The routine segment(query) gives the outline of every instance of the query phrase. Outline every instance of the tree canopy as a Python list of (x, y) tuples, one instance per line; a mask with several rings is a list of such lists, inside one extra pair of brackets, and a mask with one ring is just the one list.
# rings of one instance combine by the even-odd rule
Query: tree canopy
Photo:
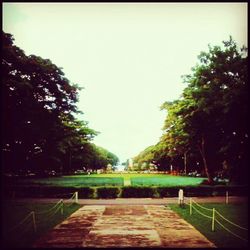
[[(2, 32), (2, 39), (3, 52), (2, 61), (2, 83), (1, 87), (2, 99), (2, 149), (4, 172), (12, 171), (16, 172), (24, 170), (31, 170), (36, 172), (40, 172), (49, 169), (56, 169), (62, 171), (70, 171), (72, 167), (76, 168), (88, 161), (88, 168), (95, 167), (94, 160), (104, 157), (105, 161), (102, 165), (98, 164), (98, 168), (102, 167), (106, 167), (106, 162), (111, 162), (111, 158), (117, 158), (113, 154), (109, 152), (105, 154), (100, 151), (98, 147), (92, 147), (91, 140), (99, 133), (88, 127), (87, 121), (82, 121), (76, 118), (76, 114), (83, 113), (77, 109), (78, 94), (81, 89), (77, 84), (72, 84), (65, 76), (61, 68), (58, 67), (48, 59), (44, 59), (38, 56), (32, 55), (27, 56), (24, 51), (15, 45), (12, 35)], [(82, 163), (80, 165), (79, 158)]]
[(182, 168), (186, 173), (188, 166), (193, 168), (196, 162), (203, 165), (203, 170), (211, 183), (216, 172), (221, 172), (230, 177), (232, 181), (246, 181), (247, 158), (248, 132), (247, 126), (248, 98), (247, 71), (247, 49), (244, 47), (239, 49), (235, 41), (230, 37), (229, 41), (224, 41), (222, 46), (209, 46), (208, 52), (201, 52), (198, 58), (199, 61), (196, 66), (192, 68), (191, 74), (183, 76), (183, 81), (187, 86), (179, 99), (172, 102), (166, 102), (160, 107), (168, 112), (163, 127), (164, 132), (159, 142), (155, 147), (154, 160), (162, 165), (167, 162), (167, 165), (173, 164), (178, 168)]

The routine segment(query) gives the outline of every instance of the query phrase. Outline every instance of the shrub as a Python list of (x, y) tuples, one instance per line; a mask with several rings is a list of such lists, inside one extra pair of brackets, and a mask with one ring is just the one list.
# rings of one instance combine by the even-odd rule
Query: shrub
[(141, 198), (154, 197), (156, 194), (156, 189), (151, 187), (143, 187), (127, 186), (128, 187), (123, 187), (122, 190), (121, 197), (126, 198)]
[(212, 196), (214, 189), (214, 187), (209, 185), (203, 185), (201, 186), (188, 186), (183, 188), (184, 190), (184, 195), (188, 197), (197, 196)]
[(119, 197), (128, 198), (143, 198), (166, 197), (178, 197), (178, 192), (180, 188), (184, 190), (184, 197), (201, 196), (225, 196), (227, 190), (230, 196), (248, 196), (248, 186), (217, 185), (213, 186), (207, 185), (194, 186), (178, 187), (166, 187), (132, 186), (126, 186), (121, 188), (117, 187), (109, 187), (105, 186), (101, 187), (69, 187), (49, 186), (45, 186), (37, 184), (31, 186), (27, 185), (21, 186), (16, 185), (10, 186), (5, 186), (3, 189), (3, 194), (4, 198), (8, 199), (15, 198), (38, 198), (42, 197), (51, 198), (58, 198), (69, 199), (74, 192), (78, 191), (78, 196), (80, 199), (89, 198), (115, 198)]
[(95, 190), (94, 188), (87, 187), (83, 187), (79, 189), (78, 187), (76, 190), (77, 192), (78, 190), (78, 198), (82, 199), (85, 198), (94, 198), (94, 194)]
[(119, 196), (120, 190), (118, 187), (100, 187), (96, 188), (96, 197), (99, 198), (117, 198)]
[(12, 198), (18, 198), (16, 197), (23, 198), (39, 198), (43, 197), (50, 198), (61, 198), (68, 199), (72, 196), (74, 192), (78, 191), (78, 197), (81, 198), (91, 198), (93, 197), (94, 189), (87, 187), (80, 188), (72, 187), (67, 187), (49, 186), (45, 186), (38, 185), (30, 187), (28, 186), (11, 187), (13, 188), (7, 190), (7, 194), (11, 195)]
[(178, 196), (178, 193), (180, 188), (176, 187), (158, 187), (157, 189), (157, 193), (158, 192), (160, 197), (174, 197)]

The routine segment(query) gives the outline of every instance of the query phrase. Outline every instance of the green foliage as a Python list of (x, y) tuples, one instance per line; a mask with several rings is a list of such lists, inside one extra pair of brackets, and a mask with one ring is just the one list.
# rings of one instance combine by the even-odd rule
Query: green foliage
[(126, 198), (141, 198), (154, 197), (156, 194), (156, 189), (152, 187), (143, 187), (127, 186), (126, 188), (126, 186), (122, 188), (122, 190), (121, 197)]
[(97, 156), (96, 159), (95, 163), (94, 161), (95, 167), (95, 168), (99, 169), (101, 168), (106, 169), (108, 164), (111, 164), (113, 166), (117, 165), (119, 161), (118, 157), (114, 154), (103, 148), (99, 146), (97, 146), (93, 144), (93, 146)]
[(114, 187), (99, 187), (97, 188), (96, 189), (96, 194), (97, 198), (101, 198), (108, 199), (116, 198), (118, 197), (120, 192), (120, 188)]
[[(149, 160), (153, 162), (158, 166), (158, 169), (169, 169), (171, 164), (174, 170), (188, 172), (191, 170), (196, 169), (203, 172), (207, 175), (209, 183), (213, 183), (213, 177), (219, 173), (223, 174), (226, 177), (230, 177), (230, 181), (237, 183), (247, 182), (247, 155), (248, 139), (249, 135), (247, 127), (247, 115), (248, 109), (247, 102), (248, 98), (247, 71), (247, 48), (239, 49), (231, 37), (228, 41), (224, 41), (222, 46), (209, 46), (208, 52), (201, 52), (198, 58), (199, 62), (192, 69), (191, 74), (183, 76), (183, 81), (187, 86), (178, 100), (163, 103), (161, 109), (166, 111), (167, 115), (163, 127), (164, 132), (159, 142), (149, 150), (153, 153)], [(203, 164), (203, 171), (197, 167), (196, 162)], [(144, 154), (139, 154), (139, 159)]]
[(80, 188), (75, 188), (75, 189), (78, 193), (78, 198), (83, 199), (85, 199), (94, 198), (95, 192), (94, 188), (88, 187), (82, 187)]
[(135, 157), (133, 158), (133, 162), (138, 164), (141, 165), (144, 163), (152, 163), (152, 161), (154, 158), (154, 147), (153, 145), (148, 147), (145, 150), (140, 153)]
[[(55, 183), (48, 184), (27, 183), (20, 185), (5, 186), (3, 192), (6, 199), (31, 197), (37, 198), (41, 197), (52, 198), (63, 198), (68, 199), (69, 195), (77, 191), (79, 198), (104, 198), (131, 197), (156, 197), (154, 198), (163, 197), (177, 197), (180, 188), (184, 189), (184, 197), (225, 196), (227, 190), (230, 196), (248, 196), (248, 186), (237, 186), (217, 185), (213, 186), (209, 185), (196, 185), (188, 186), (180, 185), (177, 181), (169, 185), (159, 185), (155, 182), (154, 185), (136, 186), (123, 186), (121, 181), (119, 185), (111, 182), (107, 182), (108, 178), (106, 178), (106, 183), (101, 177), (99, 182), (95, 182), (97, 178), (89, 178), (93, 183), (88, 182), (88, 186), (81, 185), (67, 184), (55, 185)], [(151, 179), (146, 177), (145, 179)]]
[[(98, 133), (89, 127), (87, 122), (79, 120), (74, 116), (82, 112), (77, 109), (78, 95), (81, 88), (76, 84), (70, 82), (65, 76), (61, 68), (52, 63), (49, 59), (44, 59), (38, 56), (32, 55), (27, 55), (20, 48), (15, 45), (12, 35), (2, 32), (3, 47), (2, 68), (2, 80), (1, 91), (3, 100), (2, 129), (3, 160), (4, 172), (12, 172), (17, 173), (31, 171), (41, 175), (46, 171), (55, 170), (60, 173), (66, 173), (76, 169), (83, 168), (83, 165), (87, 169), (91, 166), (94, 168), (105, 168), (107, 162), (117, 163), (118, 159), (115, 155), (103, 149), (104, 153), (100, 151), (98, 147), (93, 146), (90, 142)], [(99, 164), (100, 158), (104, 161)]]
[(163, 198), (166, 197), (178, 197), (179, 188), (173, 187), (157, 187), (157, 191), (159, 195), (159, 197)]

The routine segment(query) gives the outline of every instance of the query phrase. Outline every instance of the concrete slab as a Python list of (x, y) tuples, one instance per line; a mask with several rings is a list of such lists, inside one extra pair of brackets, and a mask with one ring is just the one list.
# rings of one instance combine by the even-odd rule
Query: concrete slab
[(73, 248), (77, 247), (106, 248), (113, 247), (117, 248), (122, 247), (137, 247), (192, 248), (208, 248), (216, 246), (207, 239), (191, 225), (184, 220), (172, 210), (161, 205), (132, 205), (128, 206), (120, 205), (89, 205), (81, 208), (64, 221), (38, 240), (33, 247), (54, 247)]

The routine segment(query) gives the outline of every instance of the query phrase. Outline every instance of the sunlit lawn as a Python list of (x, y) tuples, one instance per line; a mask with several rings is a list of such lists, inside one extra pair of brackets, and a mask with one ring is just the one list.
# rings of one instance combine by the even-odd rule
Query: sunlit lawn
[(175, 176), (163, 174), (121, 174), (92, 174), (87, 176), (85, 175), (75, 175), (58, 177), (42, 178), (30, 178), (19, 180), (16, 184), (25, 185), (34, 185), (53, 186), (72, 187), (101, 186), (124, 186), (124, 180), (130, 180), (132, 186), (193, 186), (198, 185), (206, 178), (191, 177), (179, 176)]
[[(224, 247), (228, 248), (231, 247), (236, 247), (238, 248), (247, 246), (247, 242), (243, 240), (238, 238), (225, 230), (217, 223), (215, 223), (215, 232), (211, 232), (211, 219), (205, 217), (201, 215), (193, 209), (191, 217), (189, 211), (189, 207), (187, 204), (184, 208), (180, 208), (177, 204), (168, 205), (188, 222), (194, 226), (199, 231), (218, 247)], [(214, 208), (226, 218), (235, 223), (243, 227), (248, 228), (248, 211), (247, 204), (218, 204), (204, 203), (203, 206), (207, 208)], [(247, 238), (249, 232), (244, 230), (232, 225), (223, 219), (216, 215), (216, 219), (225, 227), (242, 238), (248, 239)], [(196, 206), (197, 209), (206, 215), (212, 216), (212, 212), (200, 208)]]
[(33, 179), (28, 179), (20, 180), (18, 183), (22, 185), (36, 185), (51, 186), (72, 187), (78, 187), (99, 186), (122, 186), (123, 184), (123, 178), (116, 177), (112, 178), (108, 177), (101, 177), (79, 176), (65, 176), (61, 177), (56, 177)]
[(196, 186), (200, 184), (205, 178), (193, 177), (176, 176), (172, 176), (168, 175), (167, 177), (165, 176), (160, 176), (146, 177), (148, 178), (142, 177), (132, 177), (131, 180), (131, 184), (134, 186), (170, 186), (168, 187), (175, 186)]

